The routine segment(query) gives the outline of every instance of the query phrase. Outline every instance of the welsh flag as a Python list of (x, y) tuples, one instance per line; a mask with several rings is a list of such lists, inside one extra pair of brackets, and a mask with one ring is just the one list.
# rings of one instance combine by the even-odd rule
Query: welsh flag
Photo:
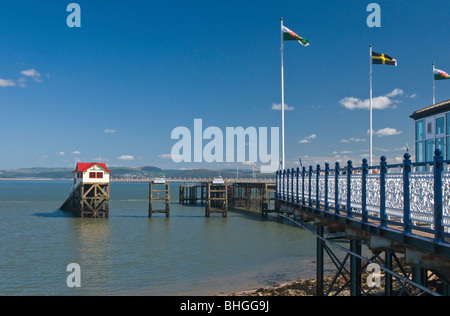
[(434, 74), (435, 80), (441, 80), (450, 79), (450, 75), (443, 71), (438, 69), (434, 69)]
[(284, 25), (282, 29), (283, 35), (283, 37), (284, 41), (295, 40), (296, 40), (304, 46), (309, 46), (309, 40), (303, 38), (298, 35), (286, 27)]

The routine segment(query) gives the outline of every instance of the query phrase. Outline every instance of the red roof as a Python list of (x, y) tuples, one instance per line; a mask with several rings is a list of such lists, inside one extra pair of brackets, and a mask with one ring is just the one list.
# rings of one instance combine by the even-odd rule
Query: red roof
[(81, 172), (85, 172), (90, 168), (93, 166), (97, 165), (103, 169), (104, 169), (105, 172), (110, 173), (112, 172), (108, 169), (107, 168), (105, 163), (77, 163), (77, 167), (76, 168), (73, 172), (77, 172), (77, 171)]

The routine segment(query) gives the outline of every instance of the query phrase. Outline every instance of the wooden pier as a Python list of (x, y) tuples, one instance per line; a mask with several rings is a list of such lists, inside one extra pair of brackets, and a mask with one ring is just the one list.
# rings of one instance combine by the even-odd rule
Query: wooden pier
[(190, 184), (181, 184), (179, 187), (179, 205), (204, 205), (207, 198), (207, 187), (206, 183), (201, 183), (200, 185)]
[(74, 189), (68, 198), (59, 209), (64, 211), (71, 212), (74, 216), (95, 218), (102, 217), (109, 217), (109, 206), (110, 194), (109, 171), (104, 164), (92, 163), (79, 163), (74, 171)]
[(218, 183), (214, 183), (214, 181), (209, 181), (196, 184), (184, 184), (180, 185), (179, 201), (180, 205), (205, 205), (205, 216), (209, 217), (213, 213), (220, 213), (223, 217), (227, 217), (227, 212), (229, 208), (243, 209), (247, 210), (260, 211), (262, 215), (266, 215), (271, 212), (275, 212), (276, 188), (276, 184), (272, 183), (248, 182), (240, 182), (234, 183), (230, 182)]
[[(164, 213), (167, 219), (170, 215), (170, 193), (169, 182), (155, 180), (150, 182), (149, 187), (149, 209), (148, 218), (152, 218), (154, 213)], [(162, 201), (165, 206), (163, 209), (154, 209), (154, 201)]]
[[(203, 179), (198, 183), (198, 179), (189, 179), (179, 187), (179, 205), (201, 205), (205, 207), (205, 217), (209, 217), (213, 214), (219, 214), (227, 218), (229, 208), (261, 211), (262, 216), (275, 211), (275, 183), (265, 182), (260, 179), (251, 179), (247, 181), (232, 179), (223, 180), (220, 176), (219, 178)], [(70, 212), (75, 216), (84, 217), (109, 217), (110, 185), (110, 173), (105, 164), (97, 163), (78, 163), (74, 172), (74, 179), (73, 190), (69, 197), (59, 209)], [(149, 198), (148, 217), (152, 218), (155, 213), (165, 214), (166, 218), (170, 217), (170, 183), (178, 182), (179, 179), (154, 178), (149, 181)]]

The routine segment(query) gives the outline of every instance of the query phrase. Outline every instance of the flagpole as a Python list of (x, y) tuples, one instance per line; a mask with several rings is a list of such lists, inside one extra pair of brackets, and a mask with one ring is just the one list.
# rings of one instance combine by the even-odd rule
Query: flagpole
[(282, 117), (282, 170), (285, 170), (285, 132), (284, 113), (285, 109), (284, 98), (284, 75), (283, 54), (284, 49), (283, 38), (283, 18), (281, 18), (281, 77), (282, 101), (281, 105)]
[(435, 105), (435, 73), (434, 75), (435, 69), (435, 63), (431, 64), (433, 65), (433, 105)]
[(372, 75), (373, 71), (372, 50), (372, 45), (370, 45), (370, 157), (369, 162), (370, 160), (370, 166), (374, 165), (373, 164), (373, 92)]

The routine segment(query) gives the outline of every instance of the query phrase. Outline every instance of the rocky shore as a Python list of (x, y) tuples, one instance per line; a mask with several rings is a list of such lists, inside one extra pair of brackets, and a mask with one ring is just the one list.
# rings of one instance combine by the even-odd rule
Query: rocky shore
[[(239, 292), (227, 294), (227, 295), (232, 296), (316, 296), (317, 291), (316, 288), (316, 279), (307, 279), (305, 280), (300, 280), (281, 284), (276, 286), (270, 287), (259, 288), (257, 289)], [(329, 276), (324, 278), (324, 287), (327, 288), (331, 284), (333, 277)], [(350, 294), (348, 290), (345, 290), (338, 294), (340, 296), (349, 296)], [(342, 281), (338, 280), (337, 284), (339, 287), (343, 285)], [(329, 293), (332, 295), (335, 293)]]

